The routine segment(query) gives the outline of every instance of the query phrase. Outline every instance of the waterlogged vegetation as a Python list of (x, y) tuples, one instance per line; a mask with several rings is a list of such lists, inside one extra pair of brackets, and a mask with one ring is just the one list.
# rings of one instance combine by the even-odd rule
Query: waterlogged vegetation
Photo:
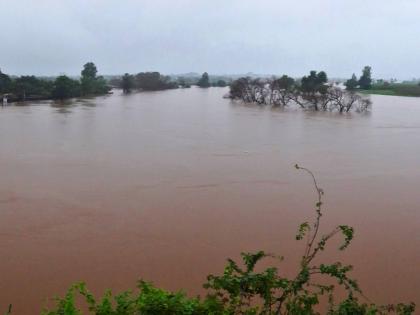
[(109, 92), (110, 88), (103, 76), (98, 76), (96, 67), (94, 63), (89, 62), (84, 65), (80, 79), (73, 79), (65, 75), (62, 75), (54, 79), (48, 78), (40, 78), (33, 76), (22, 76), (14, 78), (7, 75), (0, 71), (0, 94), (6, 94), (10, 101), (21, 101), (47, 99), (63, 99), (84, 96), (89, 96), (102, 95)]
[(397, 83), (394, 81), (376, 80), (375, 82), (372, 78), (372, 68), (366, 65), (362, 70), (362, 75), (358, 78), (354, 73), (351, 78), (344, 82), (345, 89), (328, 81), (327, 74), (323, 71), (311, 71), (309, 75), (305, 76), (300, 79), (296, 79), (286, 75), (279, 77), (263, 78), (241, 77), (231, 83), (229, 97), (232, 99), (239, 99), (247, 103), (256, 103), (262, 105), (284, 106), (296, 105), (304, 109), (308, 109), (318, 111), (337, 111), (341, 113), (348, 112), (353, 110), (361, 112), (367, 111), (371, 105), (370, 99), (366, 95), (373, 94), (420, 97), (420, 84), (416, 82), (412, 83)]
[(248, 103), (256, 103), (262, 105), (268, 104), (269, 105), (285, 107), (291, 105), (297, 105), (303, 109), (309, 109), (317, 111), (337, 111), (341, 113), (353, 110), (362, 111), (367, 111), (371, 105), (370, 99), (362, 96), (354, 91), (346, 90), (328, 83), (327, 74), (323, 71), (317, 72), (312, 70), (308, 76), (304, 76), (300, 81), (286, 75), (279, 78), (268, 78), (270, 79), (244, 77), (236, 80), (231, 84), (229, 96), (232, 99), (239, 99)]
[(53, 78), (42, 78), (34, 76), (28, 76), (12, 77), (0, 71), (0, 94), (7, 95), (9, 101), (19, 101), (47, 99), (64, 99), (76, 97), (108, 94), (112, 87), (121, 88), (125, 94), (134, 91), (155, 91), (179, 88), (188, 88), (195, 85), (201, 88), (230, 86), (229, 98), (262, 104), (270, 104), (276, 106), (285, 106), (294, 104), (306, 109), (330, 111), (348, 112), (354, 109), (358, 111), (366, 111), (371, 105), (369, 99), (362, 96), (368, 94), (375, 94), (420, 97), (420, 84), (416, 82), (410, 83), (396, 83), (395, 81), (377, 80), (372, 80), (372, 70), (370, 66), (365, 66), (359, 79), (354, 73), (351, 78), (344, 82), (345, 90), (328, 81), (327, 74), (323, 71), (311, 71), (309, 75), (298, 79), (285, 75), (278, 77), (256, 77), (244, 76), (233, 80), (231, 76), (210, 76), (206, 71), (200, 76), (196, 74), (187, 74), (183, 76), (175, 76), (163, 75), (158, 72), (142, 72), (135, 74), (126, 73), (122, 76), (112, 76), (107, 78), (97, 75), (97, 69), (94, 63), (88, 62), (84, 66), (79, 80), (63, 75)]
[(212, 78), (206, 71), (199, 77), (190, 75), (174, 77), (163, 75), (158, 72), (144, 72), (134, 75), (126, 73), (121, 77), (114, 78), (109, 82), (116, 87), (122, 89), (124, 93), (129, 93), (133, 91), (155, 91), (179, 88), (188, 88), (194, 85), (203, 88), (207, 88), (212, 86), (219, 87), (223, 87), (227, 86), (227, 81), (216, 76)]
[(117, 87), (123, 89), (124, 93), (128, 93), (134, 90), (145, 91), (154, 91), (178, 88), (177, 82), (171, 81), (171, 77), (163, 75), (158, 72), (143, 72), (133, 75), (127, 73), (121, 78), (115, 78), (110, 82)]
[[(305, 243), (304, 251), (295, 277), (289, 278), (281, 275), (276, 263), (264, 269), (260, 269), (260, 261), (273, 258), (276, 262), (281, 262), (282, 258), (262, 251), (251, 253), (242, 253), (242, 262), (237, 262), (229, 258), (222, 275), (209, 275), (204, 286), (209, 292), (204, 298), (197, 297), (191, 298), (182, 292), (173, 293), (160, 289), (145, 281), (139, 281), (134, 291), (126, 291), (115, 295), (109, 290), (101, 297), (97, 298), (89, 291), (84, 283), (78, 283), (71, 286), (64, 297), (54, 299), (52, 306), (41, 313), (45, 315), (74, 315), (85, 314), (106, 315), (163, 314), (209, 314), (232, 315), (236, 314), (285, 315), (310, 315), (320, 314), (337, 315), (414, 314), (415, 304), (402, 304), (376, 305), (369, 301), (363, 294), (356, 280), (351, 277), (352, 266), (340, 262), (324, 264), (316, 262), (331, 239), (338, 235), (342, 235), (342, 242), (338, 249), (342, 252), (349, 246), (354, 236), (353, 228), (346, 225), (338, 225), (332, 230), (326, 233), (321, 233), (321, 220), (324, 213), (322, 209), (324, 192), (319, 186), (312, 172), (306, 168), (295, 165), (296, 169), (308, 173), (313, 183), (317, 197), (314, 211), (315, 217), (312, 223), (304, 222), (299, 226), (295, 239)], [(324, 311), (320, 310), (320, 302), (323, 298), (328, 301)], [(336, 289), (344, 290), (347, 294), (339, 300)]]

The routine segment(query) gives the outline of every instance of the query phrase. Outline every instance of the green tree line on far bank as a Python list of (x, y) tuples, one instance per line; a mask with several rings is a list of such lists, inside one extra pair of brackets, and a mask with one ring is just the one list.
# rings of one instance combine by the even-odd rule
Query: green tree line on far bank
[(365, 66), (362, 71), (361, 77), (357, 78), (356, 74), (353, 73), (352, 77), (345, 82), (346, 89), (349, 91), (357, 91), (364, 94), (377, 94), (384, 95), (405, 96), (420, 97), (420, 82), (414, 80), (410, 82), (402, 82), (398, 83), (396, 79), (386, 80), (381, 79), (375, 80), (372, 79), (372, 68), (369, 66)]
[(225, 87), (228, 85), (227, 81), (221, 78), (211, 77), (206, 71), (198, 79), (194, 76), (182, 76), (174, 77), (163, 75), (158, 72), (142, 72), (137, 74), (132, 74), (126, 73), (121, 77), (114, 78), (109, 82), (114, 86), (122, 89), (125, 94), (134, 91), (155, 91), (180, 88), (188, 88), (192, 85), (195, 85), (201, 88), (216, 87)]
[(154, 91), (181, 88), (187, 88), (192, 85), (196, 85), (202, 88), (214, 86), (219, 87), (224, 87), (228, 85), (228, 78), (223, 76), (218, 76), (210, 77), (207, 72), (203, 73), (201, 77), (187, 76), (172, 77), (156, 72), (141, 72), (134, 75), (126, 73), (122, 76), (110, 76), (107, 81), (103, 76), (98, 75), (97, 67), (94, 63), (89, 62), (84, 65), (79, 79), (72, 78), (63, 74), (54, 78), (44, 78), (31, 75), (27, 75), (16, 77), (10, 76), (0, 71), (0, 96), (7, 95), (8, 101), (44, 100), (42, 99), (64, 99), (77, 97), (101, 95), (109, 93), (112, 87), (120, 88), (126, 93), (133, 91)]
[(74, 79), (62, 74), (54, 79), (49, 79), (39, 78), (32, 75), (28, 76), (12, 77), (5, 74), (0, 71), (0, 95), (6, 94), (10, 100), (20, 101), (46, 99), (61, 99), (84, 96), (102, 95), (109, 92), (110, 88), (103, 76), (98, 76), (96, 67), (94, 63), (88, 62), (83, 67), (80, 79)]

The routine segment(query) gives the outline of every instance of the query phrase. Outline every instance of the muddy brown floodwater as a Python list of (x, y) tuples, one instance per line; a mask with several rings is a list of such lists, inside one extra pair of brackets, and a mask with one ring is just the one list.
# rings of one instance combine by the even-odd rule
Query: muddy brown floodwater
[(145, 278), (164, 288), (174, 290), (183, 288), (191, 294), (204, 293), (201, 288), (207, 274), (221, 272), (227, 257), (237, 258), (240, 252), (261, 249), (286, 256), (280, 268), (287, 274), (294, 273), (294, 264), (302, 253), (302, 245), (294, 240), (297, 224), (312, 218), (315, 195), (309, 178), (292, 167), (296, 162), (313, 170), (325, 191), (324, 230), (340, 223), (355, 226), (356, 236), (348, 251), (327, 250), (323, 255), (325, 262), (339, 260), (356, 266), (353, 274), (371, 300), (380, 303), (407, 301), (420, 302), (420, 99), (372, 95), (373, 108), (370, 114), (341, 115), (328, 113), (313, 113), (290, 109), (284, 111), (237, 104), (221, 98), (228, 90), (217, 88), (202, 89), (192, 88), (123, 96), (118, 90), (111, 96), (69, 102), (65, 105), (45, 102), (0, 108), (0, 313), (12, 302), (15, 315), (35, 315), (45, 304), (45, 299), (64, 292), (71, 283), (84, 279), (96, 294), (109, 287), (116, 291), (135, 287), (136, 279)]

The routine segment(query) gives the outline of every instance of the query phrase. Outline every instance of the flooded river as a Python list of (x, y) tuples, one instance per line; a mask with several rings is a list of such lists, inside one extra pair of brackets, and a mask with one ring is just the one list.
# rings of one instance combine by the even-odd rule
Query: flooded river
[(357, 234), (347, 252), (338, 252), (333, 248), (322, 254), (325, 262), (341, 261), (356, 266), (353, 274), (371, 300), (380, 303), (407, 301), (420, 302), (420, 99), (372, 95), (373, 107), (371, 113), (344, 115), (264, 108), (233, 103), (221, 97), (228, 91), (220, 88), (200, 89), (185, 89), (124, 95), (117, 91), (111, 96), (75, 101), (65, 104), (44, 102), (0, 108), (0, 312), (4, 312), (11, 302), (17, 315), (35, 314), (45, 305), (45, 298), (60, 294), (73, 282), (84, 279), (95, 293), (111, 287), (115, 291), (134, 287), (137, 279), (143, 278), (171, 291), (183, 288), (192, 294), (204, 293), (201, 287), (208, 273), (221, 273), (227, 257), (237, 258), (240, 252), (260, 249), (286, 256), (281, 270), (291, 275), (304, 248), (294, 238), (297, 225), (314, 217), (313, 206), (316, 197), (309, 177), (293, 168), (296, 162), (313, 170), (326, 194), (322, 229), (326, 232), (336, 224), (353, 225)]

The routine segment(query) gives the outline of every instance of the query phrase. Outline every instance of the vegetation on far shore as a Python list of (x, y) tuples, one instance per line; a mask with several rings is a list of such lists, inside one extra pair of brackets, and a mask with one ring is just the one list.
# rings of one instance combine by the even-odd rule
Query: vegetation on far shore
[(155, 91), (180, 88), (188, 88), (192, 85), (196, 85), (202, 88), (207, 88), (212, 86), (223, 87), (227, 86), (230, 81), (225, 77), (216, 76), (210, 77), (207, 72), (203, 73), (201, 77), (191, 76), (182, 76), (174, 77), (160, 74), (159, 72), (141, 72), (134, 75), (126, 73), (122, 76), (108, 76), (107, 78), (97, 75), (97, 69), (94, 63), (90, 62), (85, 64), (79, 79), (72, 78), (65, 75), (61, 75), (57, 77), (47, 77), (25, 76), (16, 77), (5, 74), (0, 71), (0, 97), (6, 96), (9, 102), (54, 99), (65, 99), (77, 97), (103, 95), (109, 93), (112, 88), (120, 88), (126, 93), (133, 91)]
[(374, 83), (371, 77), (371, 67), (367, 66), (363, 69), (361, 77), (358, 80), (357, 77), (354, 73), (351, 78), (345, 82), (346, 89), (351, 91), (355, 91), (359, 92), (363, 94), (373, 94), (386, 95), (403, 96), (420, 97), (420, 83), (416, 82), (409, 82), (397, 83), (396, 80), (392, 80), (388, 81), (384, 80), (376, 80)]
[(260, 104), (271, 104), (277, 106), (284, 106), (294, 103), (305, 109), (326, 110), (337, 110), (341, 112), (347, 112), (354, 108), (363, 111), (370, 107), (370, 103), (363, 95), (373, 94), (420, 97), (420, 84), (416, 82), (397, 83), (395, 79), (390, 81), (372, 79), (371, 67), (365, 66), (359, 79), (354, 73), (351, 78), (344, 82), (345, 90), (328, 81), (327, 74), (323, 71), (311, 71), (309, 75), (297, 79), (284, 75), (280, 77), (238, 77), (210, 75), (205, 71), (201, 76), (194, 74), (187, 74), (179, 76), (162, 75), (158, 72), (142, 72), (135, 74), (126, 73), (122, 76), (98, 76), (95, 63), (89, 62), (84, 65), (79, 80), (62, 74), (57, 77), (48, 77), (24, 76), (16, 77), (5, 74), (0, 71), (0, 95), (6, 95), (9, 101), (18, 101), (52, 99), (64, 99), (85, 96), (103, 95), (109, 93), (112, 88), (120, 88), (126, 93), (133, 91), (155, 91), (180, 88), (188, 88), (195, 85), (201, 88), (230, 86), (230, 97), (234, 99), (241, 99), (245, 102), (254, 102)]
[(202, 88), (207, 88), (212, 86), (223, 87), (227, 86), (227, 82), (221, 79), (216, 80), (212, 80), (207, 72), (204, 72), (200, 78), (190, 77), (184, 77), (182, 76), (174, 78), (170, 76), (161, 75), (159, 72), (142, 72), (134, 75), (126, 73), (121, 77), (113, 78), (110, 82), (112, 85), (122, 89), (125, 93), (129, 93), (134, 90), (141, 91), (154, 91), (179, 88), (189, 88), (192, 84)]
[(372, 87), (368, 90), (359, 90), (359, 92), (366, 94), (390, 95), (397, 96), (420, 97), (420, 85), (412, 83), (390, 83), (385, 81), (383, 82), (378, 82), (372, 85)]
[(111, 90), (103, 76), (98, 76), (96, 67), (94, 63), (88, 61), (84, 66), (81, 72), (80, 80), (73, 79), (65, 75), (61, 75), (53, 79), (45, 79), (32, 76), (22, 76), (14, 78), (5, 74), (0, 71), (0, 95), (7, 95), (9, 101), (44, 100), (45, 99), (63, 99), (75, 97), (101, 95), (106, 94)]
[[(136, 290), (123, 292), (115, 295), (109, 290), (101, 297), (97, 298), (89, 291), (84, 283), (78, 283), (72, 286), (63, 297), (57, 297), (50, 306), (43, 311), (42, 315), (79, 315), (83, 314), (106, 315), (203, 315), (207, 314), (220, 315), (308, 315), (324, 314), (331, 315), (371, 315), (394, 314), (406, 315), (415, 313), (414, 303), (379, 305), (373, 304), (363, 294), (356, 280), (351, 277), (352, 266), (340, 262), (324, 264), (319, 262), (320, 255), (332, 238), (340, 234), (343, 240), (338, 250), (345, 250), (354, 238), (354, 229), (346, 225), (338, 225), (327, 233), (321, 234), (321, 222), (324, 191), (320, 188), (312, 172), (295, 164), (296, 169), (304, 171), (309, 174), (314, 185), (317, 198), (314, 209), (315, 218), (312, 223), (304, 222), (299, 226), (295, 240), (306, 242), (296, 276), (289, 278), (280, 273), (276, 262), (281, 262), (282, 258), (261, 251), (254, 253), (242, 253), (242, 262), (237, 262), (229, 258), (222, 275), (209, 275), (204, 286), (209, 292), (205, 297), (190, 298), (183, 292), (172, 293), (158, 288), (145, 281), (139, 281)], [(265, 269), (258, 265), (262, 260), (271, 258), (273, 263)], [(342, 299), (337, 296), (337, 288), (347, 293)], [(320, 306), (321, 301), (328, 301), (325, 308)], [(84, 313), (82, 309), (89, 312)]]

